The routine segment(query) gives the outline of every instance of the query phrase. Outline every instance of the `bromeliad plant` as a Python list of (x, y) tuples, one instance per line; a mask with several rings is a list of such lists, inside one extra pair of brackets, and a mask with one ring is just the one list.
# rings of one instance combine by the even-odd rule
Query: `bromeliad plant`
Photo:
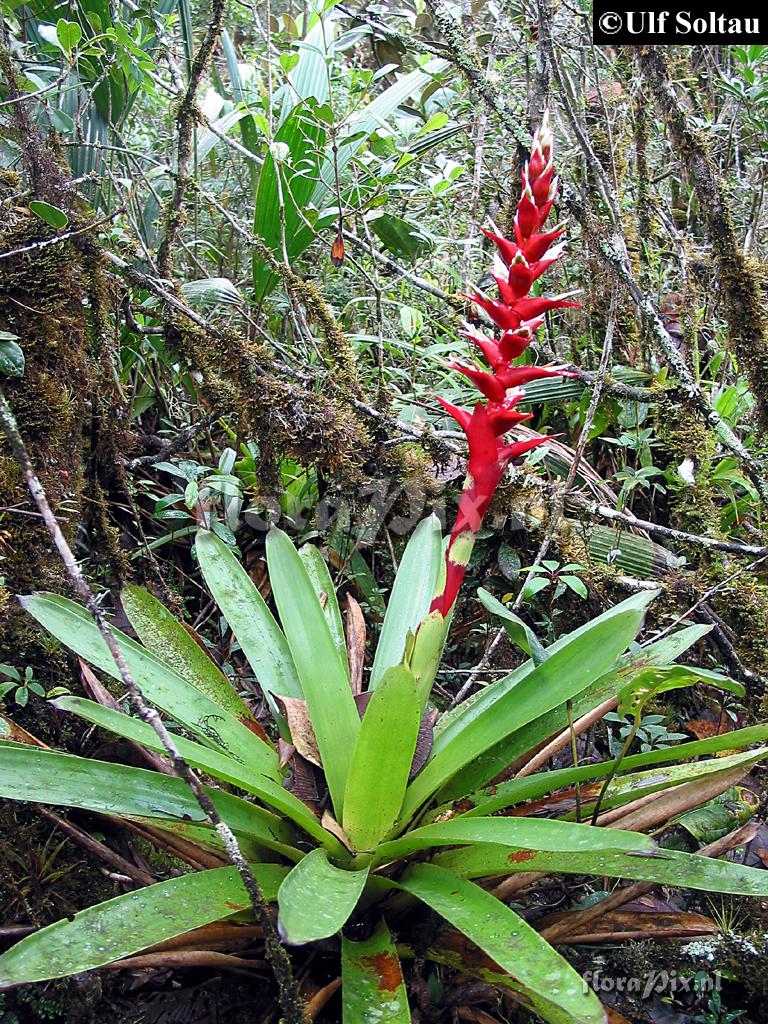
[[(616, 696), (624, 703), (665, 685), (699, 680), (740, 693), (740, 686), (721, 676), (671, 664), (707, 631), (696, 625), (628, 653), (654, 594), (635, 595), (545, 648), (521, 620), (483, 591), (480, 597), (531, 659), (433, 723), (430, 692), (473, 540), (507, 464), (538, 442), (506, 443), (504, 434), (523, 417), (516, 410), (522, 382), (555, 370), (513, 366), (544, 311), (567, 300), (527, 297), (531, 283), (558, 255), (547, 248), (561, 232), (540, 233), (554, 196), (551, 137), (545, 124), (535, 138), (515, 227), (515, 242), (494, 235), (504, 265), (498, 300), (478, 299), (502, 331), (498, 341), (470, 331), (492, 370), (461, 367), (486, 396), (471, 413), (449, 407), (469, 439), (469, 468), (456, 523), (445, 548), (435, 518), (420, 523), (404, 551), (363, 695), (358, 624), (347, 640), (331, 577), (317, 548), (296, 550), (287, 535), (275, 529), (267, 537), (267, 563), (277, 619), (231, 550), (212, 532), (200, 531), (195, 544), (202, 575), (254, 672), (283, 741), (274, 743), (197, 639), (146, 591), (130, 587), (122, 595), (123, 607), (141, 643), (113, 630), (130, 671), (145, 694), (181, 731), (176, 745), (186, 762), (209, 778), (208, 792), (248, 858), (266, 899), (276, 901), (281, 938), (291, 946), (339, 938), (344, 1024), (403, 1024), (411, 1019), (402, 962), (411, 955), (412, 926), (423, 903), (447, 922), (421, 949), (427, 958), (493, 984), (549, 1022), (604, 1022), (604, 1008), (568, 963), (523, 917), (477, 881), (528, 871), (603, 875), (749, 895), (768, 896), (768, 874), (753, 869), (664, 849), (632, 826), (634, 801), (676, 786), (681, 810), (726, 790), (768, 752), (767, 746), (704, 761), (693, 759), (768, 739), (768, 728), (759, 727), (605, 762), (516, 777), (509, 772), (573, 720)], [(183, 781), (155, 771), (74, 756), (30, 745), (6, 719), (7, 740), (0, 745), (0, 796), (96, 811), (122, 820), (197, 869), (115, 898), (28, 936), (0, 957), (0, 985), (36, 982), (114, 963), (197, 929), (197, 943), (206, 943), (206, 925), (225, 923), (216, 933), (240, 941), (250, 904), (237, 869), (228, 866), (217, 834)], [(113, 658), (87, 611), (63, 597), (37, 593), (22, 602), (42, 626), (97, 669), (119, 679)], [(71, 695), (52, 703), (151, 752), (164, 749), (153, 728), (116, 708)], [(318, 765), (316, 800), (305, 803), (283, 777), (287, 742)], [(586, 824), (596, 807), (611, 816), (611, 827)], [(661, 820), (645, 815), (644, 828), (665, 823)], [(575, 820), (570, 788), (578, 787)]]

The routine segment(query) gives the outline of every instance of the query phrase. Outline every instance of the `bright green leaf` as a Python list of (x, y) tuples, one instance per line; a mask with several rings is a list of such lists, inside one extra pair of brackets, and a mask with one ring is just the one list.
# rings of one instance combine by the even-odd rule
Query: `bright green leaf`
[[(250, 901), (235, 867), (222, 867), (172, 878), (98, 904), (76, 913), (71, 920), (64, 919), (29, 935), (0, 956), (0, 986), (32, 983), (79, 973), (128, 957), (160, 942), (229, 916), (250, 906)], [(274, 900), (286, 868), (271, 864), (253, 864), (252, 868), (266, 901)]]
[(370, 851), (391, 830), (400, 812), (419, 732), (421, 705), (415, 678), (405, 666), (394, 666), (383, 675), (365, 712), (350, 767), (344, 798), (343, 827), (354, 849), (360, 851)]
[(67, 226), (68, 220), (66, 213), (57, 207), (42, 201), (34, 200), (29, 202), (29, 208), (33, 214), (50, 226), (58, 230)]
[(355, 909), (368, 877), (368, 869), (356, 870), (342, 870), (331, 864), (324, 851), (318, 849), (311, 852), (295, 865), (282, 883), (278, 892), (279, 919), (278, 924), (282, 938), (287, 944), (302, 944), (330, 937), (341, 929)]

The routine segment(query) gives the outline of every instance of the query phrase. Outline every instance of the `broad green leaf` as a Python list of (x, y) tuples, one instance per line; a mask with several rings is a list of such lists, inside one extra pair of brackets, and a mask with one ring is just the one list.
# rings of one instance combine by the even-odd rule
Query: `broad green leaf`
[(530, 662), (518, 673), (513, 685), (487, 687), (467, 711), (436, 737), (431, 759), (409, 787), (403, 811), (404, 820), (453, 775), (481, 754), (527, 723), (552, 710), (584, 690), (610, 669), (635, 636), (641, 624), (645, 607), (655, 595), (646, 593), (629, 599), (549, 648), (547, 660), (535, 668)]
[[(241, 764), (228, 756), (210, 748), (176, 735), (174, 742), (186, 763), (257, 797), (270, 807), (289, 817), (301, 828), (337, 855), (346, 852), (338, 840), (325, 830), (310, 809), (282, 785), (263, 775), (244, 769)], [(109, 731), (161, 753), (166, 752), (154, 729), (138, 719), (79, 697), (63, 696), (51, 702), (60, 710), (71, 712)]]
[(293, 867), (280, 886), (278, 893), (279, 918), (278, 925), (282, 939), (289, 944), (302, 944), (330, 937), (340, 930), (353, 912), (361, 895), (368, 876), (368, 869), (356, 870), (341, 870), (329, 862), (324, 850), (315, 849)]
[[(232, 757), (260, 773), (280, 779), (277, 753), (240, 722), (153, 654), (113, 627), (112, 631), (129, 668), (145, 697), (187, 728), (202, 742), (219, 748)], [(120, 679), (120, 675), (110, 651), (89, 613), (79, 605), (57, 595), (37, 594), (20, 599), (24, 608), (54, 636), (77, 654), (114, 678)]]
[(411, 1018), (401, 966), (394, 943), (386, 924), (382, 921), (374, 932), (366, 940), (355, 942), (342, 936), (342, 986), (343, 1024), (410, 1024)]
[(439, 846), (485, 843), (496, 843), (525, 849), (559, 851), (586, 849), (653, 851), (656, 844), (649, 837), (636, 833), (544, 818), (513, 817), (460, 817), (414, 829), (399, 838), (382, 844), (376, 851), (377, 862), (385, 862), (401, 858), (417, 851)]
[(16, 341), (0, 339), (0, 374), (13, 377), (19, 377), (23, 376), (25, 369), (25, 358), (23, 350)]
[(62, 49), (65, 53), (69, 54), (75, 49), (82, 38), (82, 30), (80, 26), (77, 22), (71, 22), (64, 19), (59, 19), (56, 28), (56, 35), (59, 43)]
[(273, 528), (268, 535), (266, 543), (267, 561), (275, 600), (308, 708), (337, 820), (341, 820), (344, 794), (351, 758), (360, 728), (360, 721), (349, 683), (347, 671), (341, 660), (310, 578), (293, 544), (284, 532)]
[(311, 5), (320, 9), (319, 13), (313, 13), (313, 20), (305, 37), (298, 45), (297, 61), (288, 76), (288, 85), (281, 89), (282, 102), (280, 110), (280, 124), (284, 122), (297, 103), (311, 98), (321, 105), (328, 99), (330, 80), (328, 61), (333, 52), (337, 28), (335, 13), (332, 7), (321, 3)]
[(145, 648), (169, 665), (185, 679), (226, 711), (241, 721), (256, 720), (222, 671), (218, 668), (182, 623), (178, 621), (164, 605), (145, 590), (129, 584), (121, 592), (121, 601), (127, 617)]
[(421, 714), (421, 705), (414, 675), (403, 666), (395, 666), (384, 674), (365, 711), (351, 763), (344, 797), (343, 828), (356, 851), (371, 851), (392, 828), (400, 812), (418, 737)]
[[(0, 747), (0, 796), (11, 799), (78, 808), (116, 815), (207, 823), (207, 818), (183, 780), (151, 771), (29, 746), (7, 746), (3, 743)], [(297, 855), (290, 845), (295, 841), (293, 829), (278, 816), (239, 797), (205, 787), (223, 818), (233, 831), (249, 836), (265, 847), (279, 851), (293, 859)]]
[[(594, 764), (540, 772), (522, 778), (508, 780), (461, 797), (465, 815), (489, 815), (528, 800), (533, 800), (561, 788), (591, 781), (604, 777), (615, 763), (611, 760)], [(699, 741), (695, 741), (625, 757), (621, 765), (621, 773), (630, 773), (632, 769), (672, 761), (687, 760), (768, 740), (768, 726), (756, 726)], [(453, 804), (444, 804), (434, 812), (436, 816), (450, 808)], [(618, 782), (632, 775), (620, 776)], [(708, 763), (719, 764), (720, 759)]]
[(224, 542), (210, 532), (200, 530), (196, 537), (197, 556), (205, 581), (240, 645), (273, 713), (279, 722), (282, 717), (275, 701), (276, 696), (303, 698), (303, 693), (289, 647), (285, 637), (258, 590), (238, 560)]
[(33, 214), (50, 226), (58, 230), (66, 227), (68, 223), (68, 218), (65, 212), (57, 207), (42, 201), (34, 200), (29, 202), (29, 208)]
[[(484, 951), (511, 977), (536, 993), (559, 1010), (567, 1012), (573, 1024), (604, 1024), (604, 1011), (597, 997), (585, 986), (582, 977), (535, 930), (509, 908), (478, 886), (440, 867), (424, 863), (410, 867), (400, 881), (401, 888), (415, 896), (434, 910)], [(546, 1019), (550, 1016), (539, 1007)]]
[(374, 689), (386, 670), (402, 662), (409, 631), (413, 633), (426, 616), (434, 594), (442, 556), (442, 540), (439, 521), (434, 515), (421, 521), (413, 532), (404, 551), (390, 595), (376, 650), (368, 689)]
[(383, 213), (368, 221), (369, 227), (378, 238), (386, 250), (401, 258), (414, 259), (419, 255), (429, 251), (434, 247), (434, 241), (419, 224), (387, 213)]
[(609, 851), (550, 853), (539, 851), (512, 850), (508, 847), (490, 844), (461, 848), (437, 854), (433, 861), (449, 870), (468, 877), (500, 877), (519, 871), (527, 871), (584, 875), (603, 875), (607, 877), (656, 882), (662, 884), (714, 892), (764, 897), (768, 894), (768, 871), (731, 862), (672, 850), (660, 849), (651, 856)]
[(527, 654), (533, 661), (534, 665), (538, 665), (548, 657), (547, 652), (532, 629), (518, 616), (481, 587), (477, 592), (480, 601), (488, 611), (502, 619), (503, 627), (514, 643)]
[[(132, 955), (158, 943), (250, 908), (250, 901), (235, 867), (222, 867), (177, 877), (119, 896), (76, 913), (72, 919), (59, 921), (23, 939), (0, 957), (0, 986), (31, 983), (67, 976), (102, 966)], [(252, 869), (266, 900), (273, 901), (287, 868), (270, 864), (253, 864)]]
[[(462, 769), (441, 790), (438, 797), (442, 800), (453, 800), (485, 784), (517, 759), (568, 726), (567, 704), (563, 703), (524, 725)], [(620, 689), (638, 669), (651, 665), (664, 665), (674, 660), (712, 629), (708, 626), (690, 626), (673, 635), (632, 650), (612, 669), (573, 698), (572, 711), (575, 719), (587, 713), (609, 698), (617, 696)], [(531, 667), (526, 664), (499, 683), (508, 685), (526, 675)], [(553, 651), (557, 644), (547, 650)]]
[[(275, 134), (272, 147), (266, 151), (256, 190), (253, 230), (255, 235), (262, 239), (276, 258), (282, 259), (283, 235), (289, 259), (299, 256), (314, 238), (314, 232), (307, 222), (306, 215), (317, 181), (322, 151), (326, 137), (326, 126), (317, 115), (315, 101), (304, 101), (293, 109)], [(253, 254), (252, 275), (255, 298), (259, 302), (272, 291), (278, 279), (269, 266), (258, 254)]]
[(299, 555), (312, 582), (316, 593), (323, 609), (328, 626), (344, 667), (348, 669), (348, 661), (345, 635), (341, 612), (339, 606), (333, 581), (324, 558), (319, 549), (311, 544), (305, 544), (299, 551)]

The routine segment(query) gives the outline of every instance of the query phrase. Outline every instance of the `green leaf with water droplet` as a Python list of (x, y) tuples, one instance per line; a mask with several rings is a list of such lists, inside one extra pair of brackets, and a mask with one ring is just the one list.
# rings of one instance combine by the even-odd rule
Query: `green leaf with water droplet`
[(8, 376), (19, 377), (23, 375), (25, 368), (25, 359), (24, 354), (20, 346), (14, 340), (0, 340), (0, 373), (4, 374)]
[[(90, 907), (78, 913), (70, 920), (61, 920), (25, 938), (0, 957), (0, 985), (32, 983), (65, 976), (102, 966), (139, 952), (152, 945), (229, 916), (250, 906), (250, 901), (235, 867), (224, 867), (189, 874), (167, 880)], [(274, 900), (279, 886), (286, 873), (286, 867), (270, 864), (252, 864), (252, 868), (266, 901)]]
[(422, 863), (409, 868), (400, 882), (400, 888), (420, 899), (477, 945), (524, 990), (536, 998), (536, 1011), (546, 1020), (561, 1021), (566, 1018), (574, 1024), (603, 1024), (605, 1017), (601, 1003), (572, 966), (562, 957), (524, 920), (489, 893), (474, 884), (432, 864)]
[(410, 1024), (411, 1018), (400, 962), (390, 933), (383, 920), (372, 935), (363, 941), (355, 942), (342, 937), (342, 978), (343, 1024)]

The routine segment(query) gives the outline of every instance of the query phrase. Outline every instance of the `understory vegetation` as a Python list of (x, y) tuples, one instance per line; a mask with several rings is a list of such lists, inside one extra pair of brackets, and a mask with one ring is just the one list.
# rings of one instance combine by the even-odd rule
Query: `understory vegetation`
[(768, 47), (594, 46), (589, 4), (564, 2), (181, 0), (3, 0), (0, 37), (0, 853), (0, 1022), (457, 1024), (758, 1022), (768, 1019), (768, 827), (764, 761), (768, 753), (768, 326), (765, 303)]

